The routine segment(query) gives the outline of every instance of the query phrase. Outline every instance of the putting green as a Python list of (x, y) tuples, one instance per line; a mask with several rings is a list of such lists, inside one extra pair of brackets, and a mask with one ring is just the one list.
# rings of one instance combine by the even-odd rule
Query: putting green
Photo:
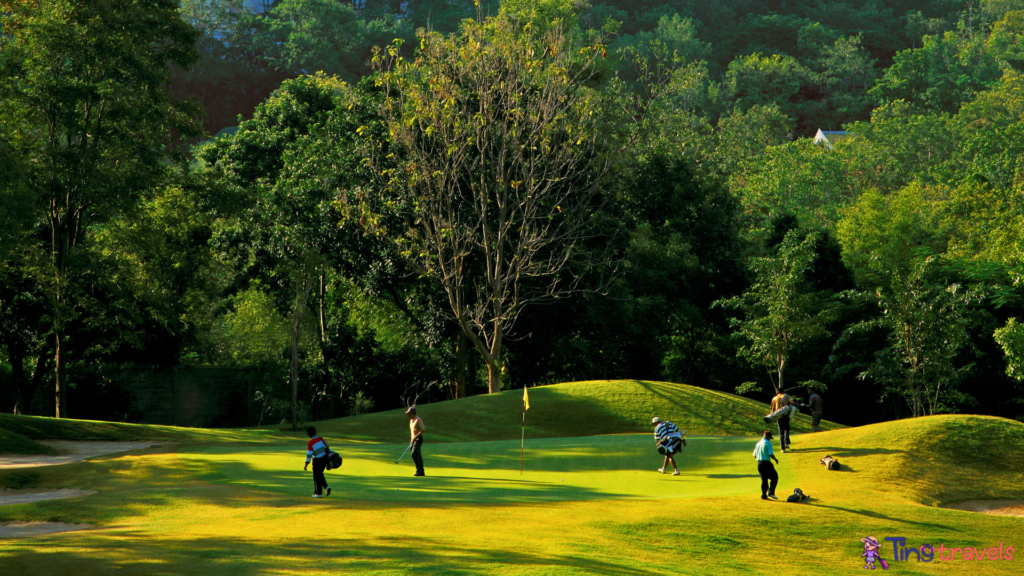
[[(759, 480), (751, 454), (755, 440), (748, 437), (689, 436), (689, 446), (675, 458), (683, 473), (677, 477), (655, 473), (663, 458), (654, 449), (652, 435), (618, 435), (587, 438), (531, 440), (523, 457), (523, 471), (520, 475), (520, 442), (510, 441), (467, 443), (425, 444), (424, 455), (428, 477), (411, 478), (414, 468), (407, 455), (398, 466), (393, 461), (404, 451), (405, 445), (335, 444), (331, 447), (345, 457), (342, 469), (326, 472), (336, 500), (436, 503), (470, 502), (487, 503), (522, 503), (601, 499), (664, 498), (686, 498), (758, 493)], [(178, 453), (181, 458), (209, 471), (208, 480), (293, 495), (311, 491), (310, 473), (301, 471), (305, 453), (294, 444), (286, 446), (200, 447)]]

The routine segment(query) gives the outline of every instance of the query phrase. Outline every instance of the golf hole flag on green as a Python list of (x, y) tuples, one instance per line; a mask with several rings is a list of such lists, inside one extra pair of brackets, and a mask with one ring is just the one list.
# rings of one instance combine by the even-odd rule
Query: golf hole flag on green
[(523, 472), (523, 459), (525, 440), (525, 413), (529, 408), (529, 402), (527, 388), (524, 384), (523, 409), (522, 427), (521, 450), (521, 476)]

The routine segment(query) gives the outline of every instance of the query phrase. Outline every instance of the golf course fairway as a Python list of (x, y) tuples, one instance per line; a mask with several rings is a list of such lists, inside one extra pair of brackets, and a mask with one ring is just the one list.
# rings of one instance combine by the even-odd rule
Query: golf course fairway
[[(994, 417), (950, 415), (911, 419), (853, 428), (828, 423), (826, 432), (809, 433), (806, 415), (794, 422), (793, 450), (779, 456), (779, 501), (762, 501), (752, 450), (765, 406), (746, 399), (677, 384), (616, 381), (567, 384), (531, 389), (520, 474), (521, 390), (420, 407), (427, 429), (426, 478), (413, 478), (409, 457), (395, 464), (407, 441), (407, 420), (399, 410), (313, 424), (345, 459), (341, 470), (327, 472), (333, 495), (313, 500), (310, 472), (303, 472), (305, 434), (278, 430), (198, 430), (82, 423), (83, 432), (110, 439), (160, 439), (162, 446), (58, 466), (0, 471), (0, 489), (84, 489), (95, 493), (75, 498), (0, 506), (0, 522), (59, 522), (89, 526), (86, 530), (0, 540), (0, 575), (205, 574), (834, 574), (861, 573), (864, 566), (862, 537), (876, 537), (891, 574), (1024, 574), (1024, 518), (959, 511), (942, 506), (966, 500), (1024, 499), (1024, 424)], [(688, 430), (689, 445), (678, 458), (681, 476), (661, 475), (649, 424), (655, 414)], [(72, 421), (51, 429), (46, 419), (2, 417), (0, 423), (10, 443), (25, 443), (76, 434)], [(903, 547), (959, 548), (956, 559), (896, 560), (890, 538), (904, 538)], [(827, 453), (839, 458), (843, 469), (828, 472), (817, 461)], [(801, 504), (784, 502), (797, 486), (812, 497)], [(963, 559), (965, 548), (985, 555), (983, 560)]]

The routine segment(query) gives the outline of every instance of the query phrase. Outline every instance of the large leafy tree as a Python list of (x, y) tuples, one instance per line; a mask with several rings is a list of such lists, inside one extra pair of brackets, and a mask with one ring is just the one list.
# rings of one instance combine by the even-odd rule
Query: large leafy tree
[(56, 0), (35, 5), (15, 4), (5, 8), (5, 33), (0, 39), (0, 128), (2, 136), (28, 165), (24, 187), (45, 206), (39, 250), (46, 255), (38, 264), (38, 279), (51, 298), (56, 371), (56, 416), (66, 416), (65, 354), (68, 322), (77, 314), (74, 303), (76, 255), (90, 225), (132, 206), (138, 194), (168, 170), (167, 160), (174, 157), (176, 135), (193, 133), (192, 109), (165, 96), (172, 63), (186, 68), (195, 58), (195, 31), (182, 21), (172, 0)]
[(737, 351), (746, 361), (767, 367), (776, 393), (785, 389), (784, 373), (795, 348), (810, 339), (827, 335), (826, 325), (833, 315), (832, 310), (821, 301), (818, 294), (808, 289), (806, 275), (816, 256), (814, 248), (819, 235), (812, 233), (801, 239), (799, 230), (790, 230), (786, 235), (775, 254), (753, 259), (752, 266), (757, 279), (743, 295), (717, 301), (715, 305), (739, 309), (744, 317), (731, 320), (736, 335), (747, 342)]
[[(381, 147), (380, 162), (392, 153), (402, 161), (397, 169), (384, 169), (384, 194), (353, 199), (370, 207), (369, 223), (396, 242), (413, 270), (443, 286), (451, 315), (486, 362), (490, 392), (499, 392), (502, 354), (506, 336), (525, 307), (568, 295), (578, 288), (578, 273), (596, 258), (584, 246), (600, 196), (602, 143), (597, 124), (601, 111), (599, 97), (587, 85), (593, 74), (593, 62), (604, 54), (601, 45), (584, 45), (567, 9), (559, 2), (550, 2), (503, 12), (500, 17), (467, 23), (459, 34), (446, 37), (436, 34), (423, 35), (414, 59), (399, 58), (396, 46), (376, 57), (381, 70), (378, 82), (386, 94), (381, 111), (389, 126), (389, 148)], [(383, 213), (397, 216), (389, 229)]]
[(958, 385), (972, 365), (957, 364), (957, 356), (970, 342), (968, 327), (972, 324), (971, 307), (983, 297), (980, 289), (966, 287), (956, 283), (946, 284), (929, 277), (937, 262), (933, 257), (917, 260), (907, 275), (894, 271), (890, 285), (877, 290), (874, 297), (882, 313), (878, 319), (856, 324), (849, 329), (855, 331), (881, 327), (889, 333), (888, 346), (877, 353), (875, 360), (860, 376), (875, 378), (885, 386), (887, 393), (900, 397), (905, 401), (913, 416), (930, 415), (953, 410), (957, 405), (970, 400), (968, 395), (958, 390)]

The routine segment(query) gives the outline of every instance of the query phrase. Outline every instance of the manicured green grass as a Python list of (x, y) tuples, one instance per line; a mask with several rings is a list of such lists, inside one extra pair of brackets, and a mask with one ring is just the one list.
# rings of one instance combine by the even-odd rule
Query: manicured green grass
[[(532, 438), (573, 437), (628, 433), (652, 432), (651, 419), (655, 416), (670, 420), (693, 434), (714, 435), (759, 435), (766, 427), (760, 419), (769, 411), (766, 404), (742, 397), (681, 384), (632, 380), (580, 382), (529, 388), (530, 408), (526, 415), (526, 436)], [(426, 423), (428, 436), (432, 442), (462, 442), (519, 439), (522, 426), (522, 389), (500, 393), (420, 406), (418, 413)], [(408, 440), (407, 420), (401, 409), (314, 423), (321, 434), (346, 439), (397, 443)], [(810, 431), (810, 416), (801, 414), (792, 421), (793, 432)], [(841, 428), (839, 424), (823, 421), (822, 427), (827, 429)]]
[[(233, 430), (214, 441), (183, 444), (21, 473), (21, 486), (94, 489), (97, 495), (0, 508), (0, 520), (45, 520), (92, 524), (96, 530), (0, 541), (0, 574), (209, 574), (213, 575), (312, 574), (561, 574), (783, 575), (861, 573), (862, 537), (904, 537), (913, 547), (928, 544), (962, 547), (1014, 546), (1021, 549), (1012, 561), (889, 562), (891, 572), (914, 574), (1020, 574), (1024, 565), (1024, 519), (956, 511), (933, 506), (963, 498), (1023, 498), (1024, 425), (995, 417), (945, 416), (794, 435), (794, 450), (779, 455), (782, 499), (798, 486), (814, 498), (802, 505), (760, 500), (749, 426), (730, 436), (697, 435), (700, 426), (725, 425), (744, 416), (740, 408), (712, 422), (704, 411), (711, 398), (689, 397), (677, 413), (665, 409), (665, 399), (686, 395), (690, 389), (653, 387), (652, 398), (625, 401), (618, 411), (610, 391), (583, 401), (574, 385), (550, 387), (548, 403), (612, 414), (593, 428), (617, 433), (585, 437), (567, 424), (537, 422), (527, 433), (523, 475), (519, 473), (518, 421), (499, 426), (494, 406), (427, 415), (442, 404), (423, 407), (430, 434), (424, 449), (428, 477), (413, 478), (409, 457), (394, 465), (408, 438), (403, 415), (395, 413), (320, 423), (332, 447), (346, 456), (342, 469), (327, 473), (334, 492), (328, 499), (314, 500), (309, 472), (303, 472), (305, 439), (285, 434), (259, 436), (260, 442), (237, 441)], [(647, 422), (651, 411), (690, 429), (690, 444), (677, 459), (684, 474), (676, 478), (653, 471), (661, 464)], [(486, 419), (483, 442), (456, 441), (479, 421), (455, 422), (458, 417)], [(398, 429), (395, 441), (371, 443), (374, 424)], [(817, 463), (826, 452), (839, 457), (845, 470), (830, 473)], [(543, 388), (531, 392), (530, 422), (545, 399)], [(643, 414), (639, 435), (622, 428)], [(758, 419), (765, 409), (755, 404), (749, 417)], [(511, 396), (510, 408), (519, 408), (520, 393)]]

